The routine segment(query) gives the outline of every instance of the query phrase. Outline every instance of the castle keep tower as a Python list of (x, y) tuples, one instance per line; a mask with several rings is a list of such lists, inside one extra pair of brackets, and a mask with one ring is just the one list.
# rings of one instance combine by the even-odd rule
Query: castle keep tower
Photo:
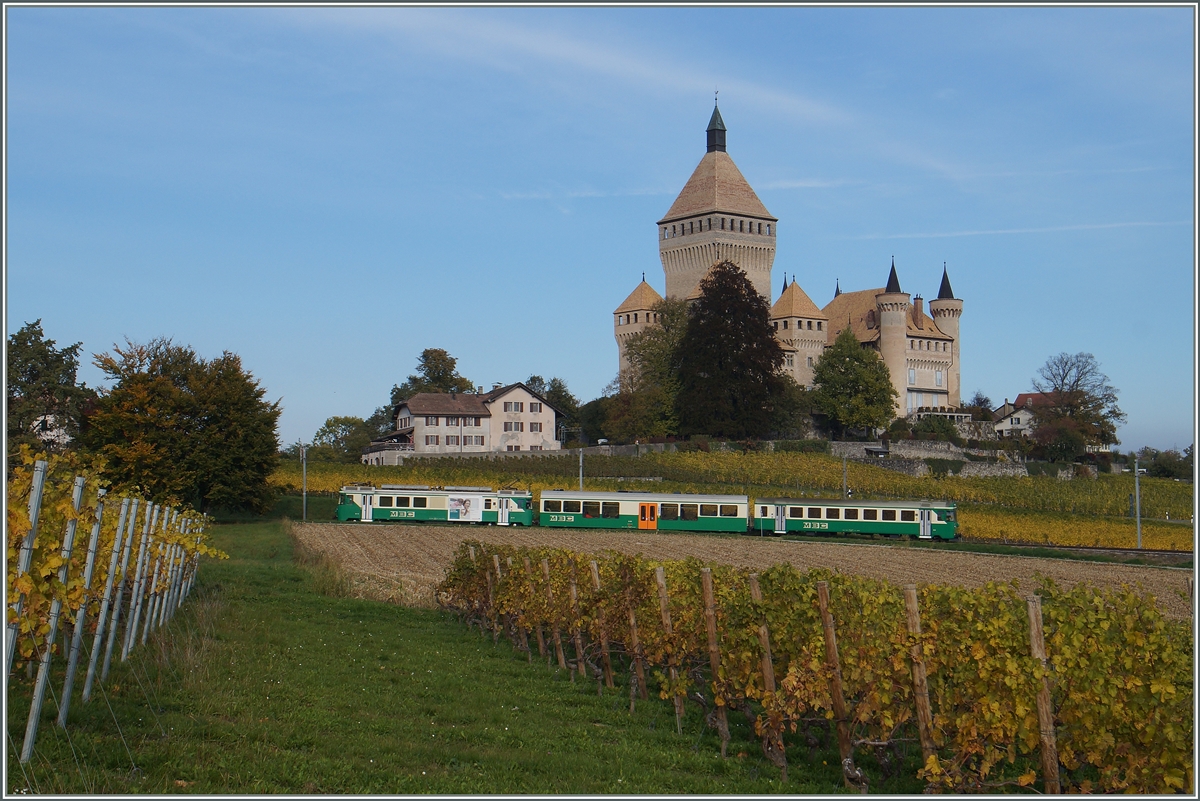
[(655, 304), (663, 299), (645, 280), (643, 275), (643, 280), (614, 312), (614, 334), (617, 341), (619, 353), (619, 375), (624, 376), (630, 368), (625, 348), (627, 342), (632, 336), (645, 330), (653, 323), (657, 323), (657, 314), (652, 311)]
[(685, 298), (692, 293), (713, 264), (728, 259), (743, 269), (758, 292), (765, 298), (770, 298), (770, 276), (774, 258), (777, 221), (767, 210), (726, 152), (726, 129), (718, 109), (714, 108), (707, 130), (707, 151), (666, 215), (658, 222), (659, 249), (666, 280), (666, 295), (672, 298)]

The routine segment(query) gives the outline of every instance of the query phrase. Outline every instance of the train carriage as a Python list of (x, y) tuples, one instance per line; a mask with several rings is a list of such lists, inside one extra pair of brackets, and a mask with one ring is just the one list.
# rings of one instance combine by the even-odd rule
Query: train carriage
[(336, 514), (340, 522), (421, 521), (530, 526), (533, 520), (531, 492), (519, 490), (494, 490), (489, 487), (432, 487), (425, 485), (385, 485), (376, 488), (372, 485), (352, 485), (341, 488)]
[(956, 503), (943, 501), (888, 501), (808, 498), (758, 498), (754, 505), (755, 516), (751, 526), (752, 532), (763, 535), (856, 533), (912, 536), (922, 539), (953, 540), (957, 535)]
[(745, 533), (749, 522), (749, 503), (746, 495), (691, 495), (630, 492), (599, 492), (555, 490), (543, 490), (540, 501), (540, 526), (565, 528), (593, 528), (677, 531), (701, 531)]

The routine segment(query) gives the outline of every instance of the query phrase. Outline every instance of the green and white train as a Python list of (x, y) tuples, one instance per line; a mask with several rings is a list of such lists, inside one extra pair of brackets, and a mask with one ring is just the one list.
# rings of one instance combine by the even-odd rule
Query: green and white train
[(425, 485), (385, 485), (376, 488), (371, 485), (352, 485), (341, 488), (336, 514), (340, 522), (411, 521), (425, 521), (529, 526), (533, 524), (532, 497), (529, 491), (507, 490), (494, 491), (491, 487), (449, 487), (435, 488)]
[(353, 485), (342, 488), (336, 514), (338, 521), (430, 521), (532, 526), (537, 525), (553, 528), (649, 530), (689, 532), (717, 532), (765, 535), (818, 535), (848, 533), (908, 536), (923, 539), (954, 540), (957, 536), (957, 509), (952, 501), (893, 501), (799, 498), (761, 498), (753, 501), (744, 495), (700, 495), (663, 493), (544, 490), (536, 511), (529, 491), (513, 490), (495, 491), (488, 487), (443, 487), (399, 485)]

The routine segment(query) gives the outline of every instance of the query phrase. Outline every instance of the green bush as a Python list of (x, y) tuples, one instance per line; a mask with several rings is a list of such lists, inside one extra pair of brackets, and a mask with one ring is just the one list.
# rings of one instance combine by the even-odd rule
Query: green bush
[(775, 442), (775, 451), (780, 452), (809, 453), (830, 453), (830, 444), (828, 440), (818, 439), (806, 439), (802, 440), (784, 440)]

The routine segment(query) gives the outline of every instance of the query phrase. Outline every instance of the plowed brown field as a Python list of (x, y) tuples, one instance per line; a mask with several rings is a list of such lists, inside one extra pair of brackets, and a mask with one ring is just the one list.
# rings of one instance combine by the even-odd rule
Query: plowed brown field
[(972, 587), (991, 581), (1017, 580), (1022, 587), (1035, 588), (1035, 575), (1047, 576), (1065, 588), (1083, 581), (1098, 586), (1141, 585), (1171, 617), (1184, 618), (1190, 615), (1186, 578), (1192, 574), (1189, 570), (944, 551), (888, 545), (817, 541), (784, 541), (766, 538), (675, 535), (646, 532), (564, 532), (542, 529), (429, 526), (293, 523), (293, 532), (305, 545), (327, 555), (349, 573), (365, 580), (361, 586), (373, 588), (368, 594), (418, 606), (433, 606), (433, 593), (460, 543), (467, 539), (529, 547), (557, 547), (592, 553), (611, 550), (663, 559), (694, 557), (713, 562), (759, 569), (787, 561), (803, 571), (817, 566), (884, 579), (897, 584), (926, 583)]

